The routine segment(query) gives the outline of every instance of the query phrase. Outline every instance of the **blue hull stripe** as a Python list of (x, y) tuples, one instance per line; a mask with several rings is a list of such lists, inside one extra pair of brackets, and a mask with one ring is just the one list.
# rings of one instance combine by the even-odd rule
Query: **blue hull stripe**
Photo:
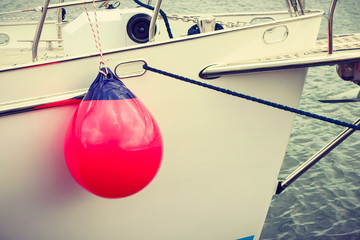
[(236, 239), (239, 240), (253, 240), (254, 239), (254, 235), (251, 236), (249, 236), (244, 238)]

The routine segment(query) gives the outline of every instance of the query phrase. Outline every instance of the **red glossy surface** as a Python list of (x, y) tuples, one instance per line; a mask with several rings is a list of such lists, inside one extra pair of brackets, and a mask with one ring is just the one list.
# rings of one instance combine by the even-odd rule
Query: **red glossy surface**
[(160, 166), (162, 157), (163, 147), (162, 139), (159, 127), (149, 112), (141, 102), (136, 98), (131, 99), (115, 100), (102, 100), (82, 101), (73, 118), (67, 130), (64, 146), (66, 162), (71, 173), (75, 180), (82, 186), (89, 191), (99, 196), (109, 198), (114, 198), (125, 197), (136, 193), (148, 185), (155, 176)]

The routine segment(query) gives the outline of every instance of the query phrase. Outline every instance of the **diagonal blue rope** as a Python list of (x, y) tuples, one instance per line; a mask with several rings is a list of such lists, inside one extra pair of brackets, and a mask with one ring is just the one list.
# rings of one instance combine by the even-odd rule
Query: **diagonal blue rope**
[(350, 128), (356, 130), (360, 130), (360, 126), (341, 121), (323, 116), (315, 114), (283, 105), (265, 100), (254, 97), (244, 94), (232, 91), (231, 90), (218, 87), (198, 81), (174, 74), (158, 69), (151, 67), (146, 64), (144, 64), (143, 68), (150, 71), (167, 76), (186, 82), (193, 84), (223, 93), (241, 98), (269, 106), (286, 111), (294, 113), (300, 115), (316, 119), (323, 121), (341, 126)]
[[(165, 12), (160, 9), (160, 13), (164, 20), (165, 25), (168, 33), (169, 38), (172, 39), (173, 37), (171, 30), (170, 25), (168, 21), (167, 14), (166, 16)], [(147, 5), (138, 0), (134, 0), (134, 2), (141, 6), (151, 10), (154, 10), (154, 7)]]

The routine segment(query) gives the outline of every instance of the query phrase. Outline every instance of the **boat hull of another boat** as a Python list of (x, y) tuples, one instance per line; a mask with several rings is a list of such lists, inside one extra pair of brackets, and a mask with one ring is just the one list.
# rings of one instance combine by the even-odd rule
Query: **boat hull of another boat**
[[(2, 149), (0, 156), (1, 167), (0, 174), (0, 239), (108, 239), (226, 239), (259, 239), (271, 200), (277, 186), (277, 179), (293, 124), (294, 115), (283, 111), (186, 83), (147, 70), (143, 75), (121, 79), (125, 84), (148, 108), (156, 120), (163, 134), (164, 150), (162, 164), (156, 177), (146, 188), (134, 195), (119, 199), (100, 198), (86, 191), (75, 182), (67, 168), (63, 151), (65, 132), (78, 104), (72, 104), (23, 113), (10, 114), (15, 105), (40, 101), (54, 95), (58, 96), (75, 90), (88, 88), (98, 73), (99, 55), (85, 54), (49, 61), (0, 69), (0, 98), (2, 113), (10, 113), (0, 118), (0, 126)], [(106, 65), (114, 71), (119, 64), (143, 61), (153, 67), (213, 85), (293, 107), (298, 107), (307, 69), (303, 68), (237, 75), (227, 75), (211, 80), (199, 79), (199, 71), (212, 64), (237, 62), (311, 48), (315, 42), (323, 13), (318, 11), (303, 16), (213, 32), (206, 33), (109, 50), (105, 50)], [(278, 27), (286, 29), (286, 38), (280, 41), (266, 42), (263, 35)]]

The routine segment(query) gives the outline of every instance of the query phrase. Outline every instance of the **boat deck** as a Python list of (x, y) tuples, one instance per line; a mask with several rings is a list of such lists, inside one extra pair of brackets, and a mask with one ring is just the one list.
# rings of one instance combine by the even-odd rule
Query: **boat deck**
[[(328, 40), (326, 37), (325, 39), (321, 39), (317, 40), (314, 48), (306, 51), (301, 52), (297, 52), (276, 56), (269, 57), (261, 59), (257, 59), (258, 62), (267, 61), (275, 61), (280, 60), (297, 59), (295, 58), (314, 56), (321, 54), (327, 54), (328, 52)], [(343, 35), (338, 36), (333, 38), (334, 47), (333, 45), (334, 52), (345, 51), (360, 50), (360, 32), (359, 34)]]
[[(1, 54), (0, 63), (0, 68), (4, 68), (23, 64), (31, 63), (32, 61), (32, 53), (31, 49), (27, 49), (23, 48), (22, 49), (14, 48), (5, 48), (1, 49), (0, 47), (0, 56)], [(41, 60), (54, 59), (64, 57), (63, 49), (59, 48), (54, 48), (51, 50), (49, 50), (45, 48), (39, 48), (38, 55), (38, 59)]]
[[(328, 46), (328, 39), (320, 39), (317, 40), (314, 48), (306, 51), (289, 53), (281, 55), (274, 56), (256, 59), (255, 60), (242, 63), (236, 63), (236, 66), (241, 65), (243, 70), (250, 69), (250, 71), (255, 71), (267, 68), (274, 65), (286, 65), (298, 63), (301, 68), (301, 63), (308, 62), (309, 59), (312, 59), (311, 62), (322, 59), (327, 56)], [(334, 43), (334, 56), (341, 55), (340, 58), (343, 59), (347, 56), (360, 57), (360, 32), (359, 34), (343, 35), (335, 37), (333, 41)], [(17, 65), (24, 64), (31, 62), (31, 58), (32, 54), (30, 49), (0, 48), (0, 68), (4, 68)], [(40, 48), (38, 55), (40, 60), (46, 60), (60, 58), (64, 57), (63, 48), (51, 48), (53, 49)], [(327, 59), (330, 61), (320, 61), (319, 65), (329, 65), (336, 64), (336, 62), (332, 63), (330, 58)], [(235, 64), (230, 64), (226, 67), (234, 67)], [(206, 71), (210, 69), (208, 67)]]
[(350, 62), (360, 62), (360, 34), (351, 34), (347, 35), (342, 35), (333, 38), (333, 54), (328, 54), (328, 39), (321, 39), (317, 40), (314, 48), (305, 51), (288, 53), (280, 55), (272, 56), (250, 60), (250, 61), (225, 64), (211, 65), (201, 71), (200, 76), (205, 79), (209, 79), (219, 77), (225, 75), (246, 73), (255, 72), (279, 70), (308, 67), (313, 67), (327, 65), (332, 65)]

